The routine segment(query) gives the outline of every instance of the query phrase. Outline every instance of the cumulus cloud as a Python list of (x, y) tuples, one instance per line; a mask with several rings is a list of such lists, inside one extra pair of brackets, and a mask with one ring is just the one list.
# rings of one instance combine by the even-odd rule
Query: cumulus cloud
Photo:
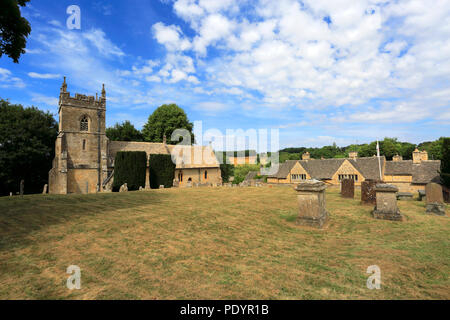
[[(423, 98), (440, 89), (443, 83), (450, 83), (450, 28), (450, 6), (446, 0), (435, 0), (432, 5), (422, 1), (348, 0), (331, 1), (323, 0), (306, 0), (301, 2), (293, 0), (261, 0), (252, 2), (176, 0), (173, 6), (174, 12), (189, 24), (195, 34), (189, 39), (184, 36), (180, 26), (170, 26), (173, 45), (169, 46), (164, 42), (170, 56), (174, 50), (179, 50), (181, 41), (192, 44), (183, 48), (183, 56), (193, 56), (193, 64), (201, 67), (196, 69), (196, 76), (202, 73), (209, 80), (207, 85), (232, 92), (257, 92), (262, 105), (297, 107), (305, 110), (335, 108), (342, 108), (354, 114), (350, 119), (354, 121), (381, 121), (411, 112), (415, 113), (396, 121), (414, 121), (427, 116), (434, 117), (434, 112), (424, 112), (417, 106), (424, 102)], [(427, 108), (437, 110), (450, 101), (450, 94), (444, 91), (438, 99), (427, 99)], [(166, 68), (160, 72), (174, 81), (187, 78), (186, 71), (174, 72)], [(374, 116), (372, 101), (392, 101), (402, 100), (403, 104), (379, 105)], [(209, 52), (213, 47), (215, 55), (209, 56)], [(202, 91), (211, 92), (210, 88)]]

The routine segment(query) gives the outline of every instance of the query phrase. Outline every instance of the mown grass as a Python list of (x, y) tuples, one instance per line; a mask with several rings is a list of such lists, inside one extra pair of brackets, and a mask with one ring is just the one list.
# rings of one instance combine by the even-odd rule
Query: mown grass
[[(359, 205), (359, 194), (352, 200), (340, 198), (337, 189), (327, 190), (327, 208), (332, 218), (324, 230), (297, 226), (295, 222), (297, 209), (296, 196), (292, 188), (282, 187), (264, 188), (211, 188), (171, 189), (112, 194), (55, 196), (45, 195), (0, 198), (0, 299), (326, 299), (450, 299), (450, 265), (449, 236), (450, 226), (448, 217), (425, 215), (425, 203), (416, 201), (399, 201), (400, 210), (406, 219), (402, 222), (375, 220), (370, 216), (371, 206)], [(82, 273), (82, 289), (71, 291), (66, 288), (66, 268), (70, 265), (79, 265)], [(381, 268), (382, 290), (368, 290), (366, 268), (371, 265), (377, 265)]]

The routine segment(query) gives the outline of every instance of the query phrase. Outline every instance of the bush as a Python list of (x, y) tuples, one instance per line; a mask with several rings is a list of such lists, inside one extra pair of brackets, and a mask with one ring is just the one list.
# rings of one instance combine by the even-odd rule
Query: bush
[(147, 157), (146, 152), (142, 151), (129, 151), (127, 152), (117, 152), (115, 159), (114, 178), (113, 187), (113, 191), (118, 191), (123, 184), (127, 182), (128, 190), (137, 190), (141, 187), (145, 187)]
[(260, 169), (259, 165), (258, 164), (254, 165), (246, 164), (248, 165), (243, 165), (235, 166), (234, 171), (234, 177), (233, 184), (238, 184), (242, 182), (245, 178), (247, 174), (251, 171), (259, 171)]
[(150, 185), (152, 189), (157, 189), (160, 185), (164, 185), (165, 188), (169, 188), (173, 186), (173, 181), (175, 173), (175, 169), (176, 165), (173, 163), (170, 153), (169, 155), (163, 154), (151, 154), (149, 163), (150, 179)]
[(442, 146), (442, 150), (441, 171), (441, 180), (444, 185), (448, 187), (450, 187), (450, 138), (444, 138), (443, 141)]
[(220, 166), (222, 181), (225, 183), (229, 182), (229, 178), (234, 175), (233, 174), (234, 170), (234, 166), (230, 164), (224, 164), (226, 163), (220, 165)]

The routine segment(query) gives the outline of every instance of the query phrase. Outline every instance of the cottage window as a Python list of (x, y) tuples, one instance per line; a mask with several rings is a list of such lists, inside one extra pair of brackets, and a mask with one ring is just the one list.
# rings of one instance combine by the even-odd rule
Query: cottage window
[(85, 116), (84, 115), (80, 122), (80, 131), (88, 131), (89, 127), (88, 120), (89, 119)]

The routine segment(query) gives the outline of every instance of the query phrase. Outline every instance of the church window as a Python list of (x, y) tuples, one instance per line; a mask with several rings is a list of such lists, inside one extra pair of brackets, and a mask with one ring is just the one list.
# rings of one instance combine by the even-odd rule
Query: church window
[(86, 141), (87, 140), (83, 139), (82, 148), (83, 151), (86, 150)]
[(205, 180), (207, 180), (208, 176), (207, 175), (207, 171), (205, 171), (204, 176)]
[(80, 131), (88, 131), (89, 126), (88, 122), (88, 118), (85, 116), (84, 115), (80, 122)]

